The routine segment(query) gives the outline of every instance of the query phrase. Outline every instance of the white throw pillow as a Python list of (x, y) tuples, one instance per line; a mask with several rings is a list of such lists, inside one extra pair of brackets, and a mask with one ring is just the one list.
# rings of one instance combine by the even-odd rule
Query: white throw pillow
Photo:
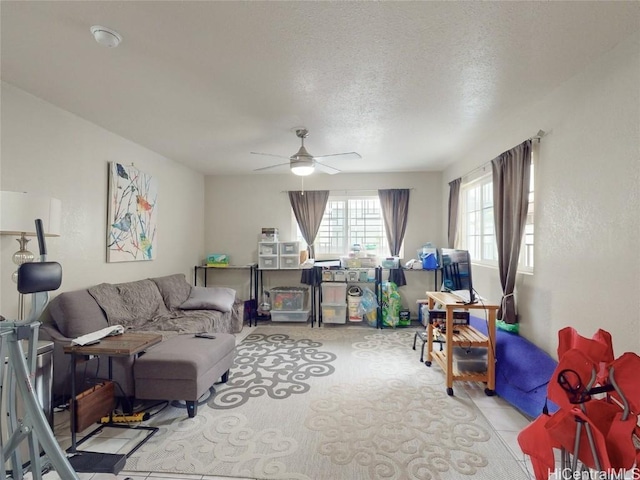
[(214, 309), (225, 313), (231, 311), (237, 292), (233, 289), (225, 287), (203, 287), (193, 286), (187, 300), (178, 307), (184, 310)]

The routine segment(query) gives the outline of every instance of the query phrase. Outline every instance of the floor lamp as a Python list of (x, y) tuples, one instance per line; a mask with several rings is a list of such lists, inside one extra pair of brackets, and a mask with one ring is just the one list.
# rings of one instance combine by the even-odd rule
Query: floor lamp
[[(60, 236), (61, 212), (61, 200), (23, 192), (0, 191), (0, 234), (18, 236), (19, 250), (13, 254), (12, 260), (16, 265), (16, 270), (12, 275), (12, 280), (17, 283), (17, 269), (21, 264), (30, 262), (34, 260), (34, 254), (27, 249), (27, 243), (31, 240), (27, 237), (36, 235), (35, 219), (42, 219), (45, 236)], [(18, 314), (18, 320), (24, 320), (25, 316), (24, 307), (24, 296), (19, 293)]]

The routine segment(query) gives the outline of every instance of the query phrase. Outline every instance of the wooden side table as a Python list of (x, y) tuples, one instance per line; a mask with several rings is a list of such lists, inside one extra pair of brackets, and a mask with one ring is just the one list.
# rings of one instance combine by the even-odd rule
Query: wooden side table
[[(432, 359), (439, 364), (445, 373), (446, 379), (447, 395), (453, 395), (453, 382), (457, 380), (486, 382), (485, 395), (492, 396), (495, 392), (495, 344), (496, 336), (495, 332), (496, 314), (499, 306), (495, 304), (480, 302), (469, 304), (462, 303), (458, 298), (451, 294), (444, 292), (426, 292), (429, 303), (429, 309), (433, 309), (436, 303), (441, 304), (446, 311), (445, 350), (437, 352), (432, 352), (433, 342), (433, 326), (430, 322), (427, 327), (427, 366), (431, 366)], [(485, 372), (469, 372), (460, 370), (453, 362), (453, 348), (456, 346), (467, 348), (482, 347), (487, 348), (487, 368)], [(453, 311), (458, 309), (471, 310), (483, 310), (487, 311), (488, 327), (488, 337), (469, 325), (455, 325), (454, 333)]]
[[(124, 465), (126, 458), (132, 454), (153, 435), (157, 432), (158, 428), (142, 426), (134, 427), (113, 423), (103, 424), (99, 426), (80, 441), (76, 442), (76, 368), (78, 359), (101, 356), (108, 356), (108, 378), (112, 380), (112, 358), (132, 356), (142, 352), (148, 348), (161, 342), (163, 336), (153, 333), (124, 333), (120, 335), (104, 337), (99, 343), (85, 346), (69, 345), (64, 347), (64, 352), (71, 355), (71, 389), (70, 412), (71, 436), (72, 443), (68, 451), (77, 455), (70, 457), (70, 462), (77, 472), (95, 472), (95, 462), (99, 462), (105, 468), (100, 472), (117, 473)], [(125, 455), (96, 452), (78, 451), (76, 447), (106, 427), (117, 428), (134, 428), (150, 432), (132, 450)], [(82, 456), (87, 456), (87, 461)]]

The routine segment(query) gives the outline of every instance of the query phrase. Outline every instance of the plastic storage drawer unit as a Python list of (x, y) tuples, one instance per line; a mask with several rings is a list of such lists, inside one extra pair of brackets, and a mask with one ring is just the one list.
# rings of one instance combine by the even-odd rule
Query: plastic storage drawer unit
[(277, 255), (278, 253), (278, 243), (276, 242), (260, 242), (258, 247), (259, 249), (259, 255)]
[(285, 311), (271, 310), (271, 318), (272, 322), (306, 322), (309, 316), (309, 310), (295, 311)]
[(299, 242), (295, 241), (296, 242), (281, 242), (280, 245), (280, 249), (279, 253), (282, 255), (299, 255)]
[(280, 255), (280, 269), (298, 269), (300, 265), (299, 255)]
[(273, 256), (259, 256), (259, 261), (258, 263), (259, 269), (279, 269), (278, 256), (276, 255)]

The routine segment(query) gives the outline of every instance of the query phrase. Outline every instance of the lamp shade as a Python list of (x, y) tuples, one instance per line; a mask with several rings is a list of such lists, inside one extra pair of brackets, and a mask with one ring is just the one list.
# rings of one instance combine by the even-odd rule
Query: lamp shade
[(35, 219), (42, 219), (45, 236), (60, 236), (61, 214), (61, 200), (23, 192), (1, 191), (0, 196), (0, 234), (19, 235), (23, 233), (35, 237)]

